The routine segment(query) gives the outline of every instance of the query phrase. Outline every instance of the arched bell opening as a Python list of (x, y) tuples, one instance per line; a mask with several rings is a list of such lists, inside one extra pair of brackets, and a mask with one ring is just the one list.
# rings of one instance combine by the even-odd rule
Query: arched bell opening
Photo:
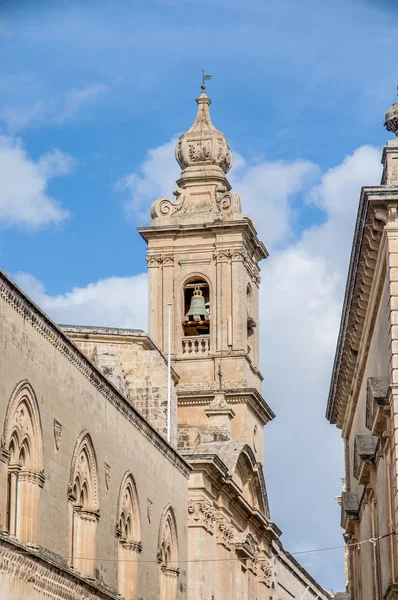
[(211, 319), (210, 288), (209, 283), (203, 277), (197, 276), (193, 276), (186, 280), (183, 286), (182, 312), (183, 316), (182, 324), (183, 346), (183, 354), (202, 354), (208, 352), (210, 348), (210, 327)]

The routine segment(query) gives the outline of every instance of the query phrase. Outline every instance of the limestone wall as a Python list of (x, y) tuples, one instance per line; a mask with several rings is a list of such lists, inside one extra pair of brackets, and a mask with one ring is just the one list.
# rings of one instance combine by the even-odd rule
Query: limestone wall
[[(28, 381), (35, 395), (39, 412), (43, 454), (43, 486), (40, 490), (39, 514), (36, 543), (40, 553), (46, 551), (50, 553), (55, 564), (63, 561), (69, 570), (71, 546), (71, 525), (68, 498), (71, 494), (71, 465), (78, 438), (84, 430), (90, 434), (95, 455), (99, 512), (94, 554), (94, 581), (117, 591), (117, 543), (116, 528), (118, 497), (123, 476), (130, 471), (136, 485), (142, 549), (140, 556), (141, 564), (138, 570), (138, 591), (140, 597), (153, 600), (158, 597), (160, 576), (158, 559), (160, 522), (165, 506), (170, 505), (174, 514), (178, 536), (178, 556), (181, 562), (177, 597), (182, 600), (186, 595), (186, 569), (187, 535), (186, 525), (187, 505), (187, 477), (189, 469), (179, 456), (164, 440), (53, 325), (1, 275), (0, 282), (0, 431), (6, 419), (8, 403), (16, 386), (23, 380)], [(0, 466), (1, 487), (0, 522), (3, 527), (7, 524), (7, 509), (3, 491), (7, 485), (7, 454), (6, 441), (3, 436)], [(29, 597), (16, 591), (6, 597), (14, 598)], [(54, 590), (48, 597), (55, 598), (64, 597)], [(156, 363), (152, 368), (156, 378)]]

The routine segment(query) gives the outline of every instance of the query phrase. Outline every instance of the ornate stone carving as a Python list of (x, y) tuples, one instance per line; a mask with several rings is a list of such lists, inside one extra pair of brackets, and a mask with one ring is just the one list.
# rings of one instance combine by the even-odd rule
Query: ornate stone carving
[(216, 523), (216, 531), (217, 543), (218, 543), (226, 547), (227, 549), (231, 549), (233, 543), (234, 537), (234, 530), (232, 526), (228, 520), (222, 516), (218, 516)]
[(152, 518), (153, 508), (153, 503), (152, 501), (148, 496), (147, 501), (147, 514), (148, 522), (150, 523)]
[(180, 188), (176, 188), (178, 189), (173, 192), (177, 199), (174, 201), (166, 197), (162, 197), (156, 200), (152, 205), (150, 210), (151, 218), (156, 219), (164, 217), (170, 217), (176, 214), (183, 214), (187, 211), (186, 197)]
[(174, 264), (174, 255), (172, 254), (167, 254), (162, 257), (162, 262), (163, 266), (173, 266)]
[(265, 584), (267, 587), (271, 587), (272, 584), (273, 570), (272, 566), (265, 556), (260, 554), (258, 561), (259, 577), (260, 582)]
[(217, 250), (213, 255), (213, 257), (216, 263), (224, 263), (229, 262), (229, 261), (231, 257), (231, 251), (229, 250)]
[(54, 439), (56, 450), (58, 451), (60, 447), (62, 434), (62, 424), (54, 418), (53, 424), (54, 426)]
[(210, 502), (202, 499), (203, 500), (190, 500), (188, 504), (188, 508), (189, 522), (191, 526), (199, 526), (203, 527), (207, 530), (213, 532), (216, 516), (216, 512), (214, 508)]
[(217, 208), (220, 212), (230, 210), (233, 212), (241, 212), (241, 198), (239, 194), (230, 191), (222, 194), (218, 193), (216, 196), (216, 202)]
[(162, 259), (161, 255), (159, 254), (155, 255), (151, 254), (153, 255), (147, 255), (146, 257), (146, 261), (149, 269), (150, 268), (154, 267), (158, 267), (161, 265)]
[(9, 578), (11, 583), (21, 582), (27, 584), (29, 583), (37, 594), (53, 600), (76, 600), (77, 597), (81, 600), (90, 600), (109, 599), (114, 598), (114, 594), (108, 594), (105, 590), (101, 590), (95, 583), (87, 583), (78, 578), (70, 571), (62, 567), (63, 572), (62, 575), (57, 572), (53, 564), (47, 566), (45, 562), (39, 557), (27, 556), (2, 546), (0, 546), (0, 574), (5, 575)]
[(104, 465), (105, 477), (105, 481), (106, 489), (108, 490), (109, 488), (111, 476), (111, 468), (109, 464), (105, 462)]

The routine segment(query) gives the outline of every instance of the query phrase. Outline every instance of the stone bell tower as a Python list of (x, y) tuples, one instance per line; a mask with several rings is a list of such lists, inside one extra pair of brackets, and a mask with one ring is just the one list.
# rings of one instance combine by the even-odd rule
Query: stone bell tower
[(181, 377), (178, 387), (178, 417), (181, 443), (189, 448), (211, 435), (213, 440), (232, 438), (249, 444), (261, 463), (263, 458), (263, 427), (274, 415), (261, 396), (262, 377), (259, 368), (259, 319), (258, 296), (260, 280), (258, 262), (267, 257), (267, 250), (258, 238), (253, 221), (242, 213), (240, 196), (232, 191), (226, 176), (232, 165), (231, 153), (224, 134), (216, 129), (211, 121), (209, 109), (211, 103), (203, 84), (201, 95), (197, 98), (198, 112), (192, 127), (180, 137), (176, 147), (176, 159), (181, 168), (181, 175), (174, 193), (175, 201), (163, 196), (151, 205), (151, 226), (138, 229), (148, 244), (147, 257), (149, 276), (149, 335), (166, 353), (168, 341), (168, 303), (172, 303), (171, 309), (173, 366)]

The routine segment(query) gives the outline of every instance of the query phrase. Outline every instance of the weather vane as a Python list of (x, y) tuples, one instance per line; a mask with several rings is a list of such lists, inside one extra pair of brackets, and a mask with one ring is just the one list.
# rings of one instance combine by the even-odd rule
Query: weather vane
[(207, 81), (211, 79), (211, 75), (205, 75), (205, 72), (203, 68), (202, 70), (202, 83), (201, 87), (204, 91), (206, 88), (205, 81)]

